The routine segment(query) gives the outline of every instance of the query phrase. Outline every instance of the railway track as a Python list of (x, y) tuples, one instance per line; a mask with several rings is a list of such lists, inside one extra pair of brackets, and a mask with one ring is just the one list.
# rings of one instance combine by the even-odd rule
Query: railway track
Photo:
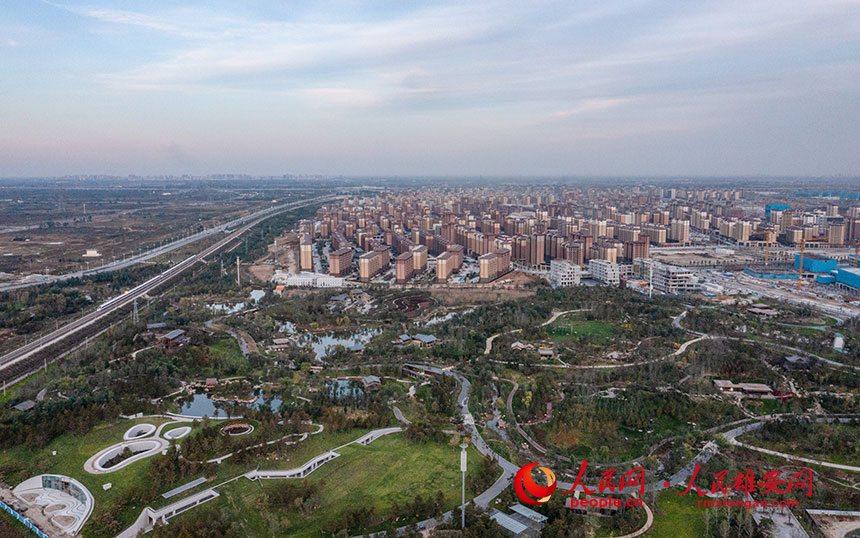
[(45, 353), (72, 336), (81, 333), (87, 329), (96, 330), (113, 315), (130, 307), (134, 301), (150, 293), (211, 255), (216, 253), (240, 237), (251, 228), (271, 217), (281, 213), (314, 204), (336, 199), (337, 195), (326, 195), (282, 205), (260, 217), (248, 221), (224, 238), (196, 254), (188, 257), (155, 277), (125, 293), (104, 303), (96, 309), (23, 346), (0, 357), (0, 381), (5, 383), (22, 379), (40, 368), (46, 361)]

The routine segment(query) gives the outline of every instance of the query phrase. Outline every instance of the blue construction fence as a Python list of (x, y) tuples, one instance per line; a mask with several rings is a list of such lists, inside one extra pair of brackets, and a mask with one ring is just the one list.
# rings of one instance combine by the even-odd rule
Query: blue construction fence
[(761, 273), (753, 271), (745, 267), (744, 273), (758, 278), (777, 279), (795, 279), (799, 278), (797, 274), (775, 274)]
[(0, 506), (7, 512), (23, 524), (41, 538), (51, 538), (42, 531), (36, 526), (27, 518), (21, 515), (11, 507), (2, 501), (0, 501)]

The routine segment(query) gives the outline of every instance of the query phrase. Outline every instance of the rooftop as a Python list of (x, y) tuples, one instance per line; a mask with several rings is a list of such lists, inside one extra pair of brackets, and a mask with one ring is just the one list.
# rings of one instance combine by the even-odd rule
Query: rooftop
[(525, 525), (515, 520), (509, 516), (501, 512), (495, 512), (490, 519), (494, 520), (502, 527), (515, 535), (518, 535), (524, 532), (528, 529)]
[(512, 506), (509, 509), (524, 516), (529, 519), (536, 522), (542, 522), (547, 521), (548, 517), (520, 504), (516, 504)]
[(185, 331), (180, 329), (176, 329), (174, 330), (169, 332), (163, 336), (162, 337), (163, 339), (172, 340), (177, 338), (181, 336), (185, 333)]

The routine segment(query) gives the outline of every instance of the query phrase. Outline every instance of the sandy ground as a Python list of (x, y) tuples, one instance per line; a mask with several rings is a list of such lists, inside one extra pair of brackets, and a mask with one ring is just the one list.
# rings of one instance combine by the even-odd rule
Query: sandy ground
[(535, 295), (535, 290), (519, 289), (475, 288), (462, 289), (452, 288), (445, 289), (433, 289), (430, 294), (444, 304), (448, 305), (469, 304), (480, 302), (494, 302), (508, 300)]
[(249, 271), (252, 276), (257, 280), (266, 282), (270, 281), (275, 271), (275, 266), (271, 264), (256, 264), (249, 267)]
[(299, 273), (299, 238), (297, 234), (290, 232), (277, 238), (277, 250), (274, 242), (268, 246), (266, 254), (255, 262), (249, 269), (249, 271), (253, 277), (261, 281), (270, 281), (276, 269), (280, 269), (293, 274)]

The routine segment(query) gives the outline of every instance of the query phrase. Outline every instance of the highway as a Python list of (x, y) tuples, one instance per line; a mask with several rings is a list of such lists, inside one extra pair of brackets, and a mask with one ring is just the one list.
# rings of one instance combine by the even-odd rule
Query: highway
[(207, 237), (227, 231), (237, 226), (241, 226), (247, 222), (277, 213), (290, 208), (291, 203), (266, 208), (226, 223), (212, 227), (134, 256), (118, 260), (93, 268), (66, 274), (49, 276), (36, 280), (0, 285), (0, 292), (52, 283), (66, 280), (118, 270), (152, 259)]
[[(135, 300), (152, 291), (207, 257), (217, 252), (236, 239), (257, 224), (270, 217), (282, 212), (336, 199), (337, 195), (326, 195), (273, 207), (239, 219), (230, 224), (242, 224), (241, 228), (237, 229), (221, 240), (200, 252), (185, 259), (155, 277), (125, 293), (104, 303), (95, 310), (85, 314), (81, 317), (5, 355), (0, 358), (0, 378), (9, 379), (9, 371), (12, 367), (89, 326), (93, 325), (116, 311), (128, 306)], [(17, 374), (22, 375), (29, 372), (24, 371)]]

